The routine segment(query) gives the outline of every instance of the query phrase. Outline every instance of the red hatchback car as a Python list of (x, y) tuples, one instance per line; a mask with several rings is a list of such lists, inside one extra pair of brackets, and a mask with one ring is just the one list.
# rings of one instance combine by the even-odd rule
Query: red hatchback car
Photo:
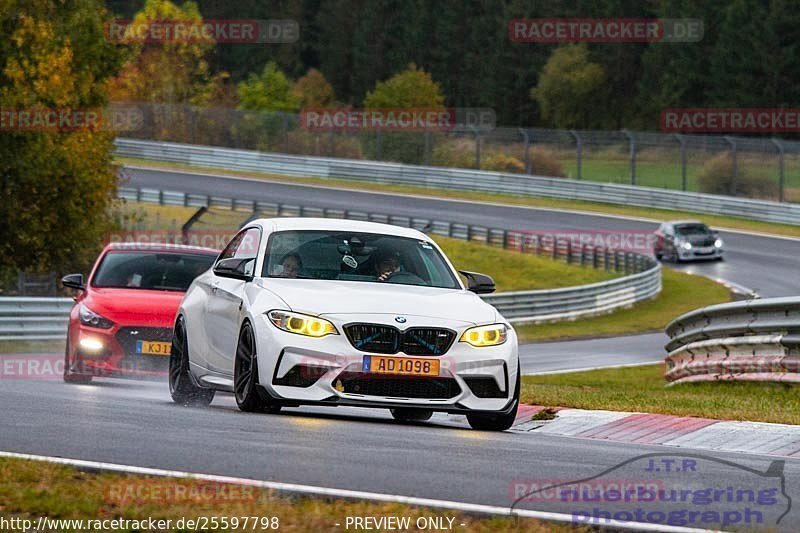
[(164, 244), (110, 243), (99, 255), (86, 284), (82, 274), (71, 274), (62, 279), (63, 286), (78, 290), (70, 316), (65, 355), (64, 381), (71, 383), (89, 383), (94, 376), (154, 377), (166, 375), (176, 312), (185, 292), (195, 277), (211, 267), (219, 252), (208, 248)]

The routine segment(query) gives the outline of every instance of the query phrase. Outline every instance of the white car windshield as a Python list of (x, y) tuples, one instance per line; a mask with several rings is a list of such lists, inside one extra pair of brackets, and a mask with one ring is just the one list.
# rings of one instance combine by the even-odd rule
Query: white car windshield
[(273, 233), (269, 240), (263, 275), (269, 277), (335, 280), (400, 284), (455, 289), (461, 288), (454, 275), (442, 256), (430, 241), (388, 235), (350, 232), (312, 230), (308, 231), (285, 231)]

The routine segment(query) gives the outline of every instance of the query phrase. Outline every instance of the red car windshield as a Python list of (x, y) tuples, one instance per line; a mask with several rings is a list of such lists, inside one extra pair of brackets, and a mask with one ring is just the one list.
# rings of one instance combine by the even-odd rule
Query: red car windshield
[(104, 256), (93, 278), (91, 285), (97, 288), (123, 288), (149, 290), (186, 291), (194, 278), (210, 268), (216, 257), (215, 255), (207, 254), (144, 251), (130, 252), (115, 252), (111, 251)]

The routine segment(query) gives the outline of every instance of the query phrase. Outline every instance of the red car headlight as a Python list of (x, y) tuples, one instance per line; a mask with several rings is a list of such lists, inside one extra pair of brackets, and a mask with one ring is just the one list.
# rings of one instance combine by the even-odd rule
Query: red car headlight
[(89, 307), (84, 304), (81, 304), (79, 310), (79, 317), (82, 324), (93, 327), (104, 329), (110, 329), (114, 324), (112, 321), (93, 311)]

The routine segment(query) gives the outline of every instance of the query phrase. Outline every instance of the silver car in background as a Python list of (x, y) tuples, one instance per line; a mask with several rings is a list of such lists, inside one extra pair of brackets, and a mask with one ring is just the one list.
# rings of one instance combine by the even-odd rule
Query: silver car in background
[(677, 262), (696, 260), (723, 260), (724, 243), (717, 232), (711, 229), (705, 224), (696, 220), (678, 220), (663, 222), (655, 233), (654, 254), (658, 260), (667, 259)]

